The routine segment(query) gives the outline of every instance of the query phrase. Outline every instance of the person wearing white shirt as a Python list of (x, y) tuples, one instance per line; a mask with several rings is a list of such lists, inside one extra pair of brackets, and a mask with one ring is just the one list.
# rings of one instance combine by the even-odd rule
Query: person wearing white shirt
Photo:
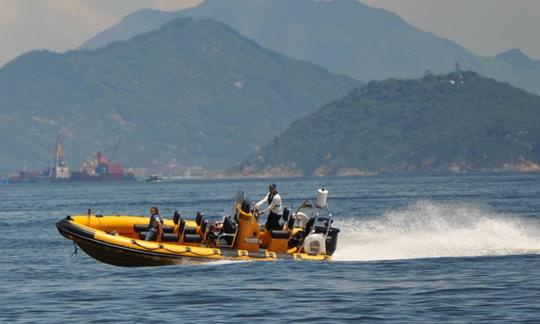
[[(281, 197), (278, 192), (276, 184), (270, 184), (269, 187), (269, 193), (260, 201), (255, 205), (255, 209), (259, 210), (258, 215), (265, 214), (263, 213), (269, 212), (265, 226), (266, 230), (281, 230), (282, 226), (280, 223), (280, 219), (282, 216), (282, 202)], [(265, 203), (268, 205), (266, 209), (260, 211), (260, 209)]]

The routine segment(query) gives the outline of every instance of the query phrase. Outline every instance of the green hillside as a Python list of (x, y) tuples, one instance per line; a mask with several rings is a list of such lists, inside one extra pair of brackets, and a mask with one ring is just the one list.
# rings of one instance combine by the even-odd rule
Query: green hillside
[(44, 51), (29, 52), (0, 69), (0, 148), (4, 153), (0, 161), (0, 173), (19, 170), (25, 161), (29, 169), (48, 167), (53, 159), (54, 142), (60, 128), (64, 129), (67, 158), (75, 168), (94, 152), (100, 149), (109, 153), (119, 139), (123, 142), (116, 159), (132, 166), (163, 167), (167, 165), (193, 166), (200, 165), (208, 169), (222, 169), (244, 159), (259, 146), (286, 129), (292, 121), (313, 111), (316, 107), (342, 96), (359, 85), (358, 81), (331, 73), (313, 64), (292, 60), (278, 53), (265, 49), (223, 24), (214, 21), (177, 18), (156, 31), (138, 36), (128, 41), (114, 43), (96, 50), (67, 52), (60, 54)]
[(510, 170), (532, 171), (539, 170), (540, 158), (540, 97), (494, 80), (482, 77), (471, 71), (438, 76), (429, 75), (421, 79), (374, 81), (295, 123), (267, 146), (249, 158), (238, 170), (245, 175), (287, 175), (365, 174), (381, 172), (422, 171), (445, 172), (449, 171)]

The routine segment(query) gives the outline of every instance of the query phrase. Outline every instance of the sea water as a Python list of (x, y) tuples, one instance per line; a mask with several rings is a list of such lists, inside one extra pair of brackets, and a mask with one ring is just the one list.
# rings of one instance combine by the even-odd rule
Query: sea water
[(0, 321), (5, 322), (225, 322), (332, 322), (382, 320), (390, 322), (437, 321), (540, 321), (540, 174), (477, 174), (440, 176), (406, 176), (400, 175), (354, 178), (275, 179), (286, 206), (297, 206), (307, 199), (313, 199), (322, 184), (330, 191), (329, 206), (335, 217), (335, 226), (341, 229), (334, 261), (329, 263), (293, 262), (228, 262), (149, 268), (122, 268), (101, 263), (80, 252), (72, 256), (74, 245), (57, 232), (54, 223), (69, 214), (83, 214), (91, 207), (96, 214), (147, 214), (150, 206), (157, 205), (166, 219), (177, 209), (187, 218), (194, 218), (197, 211), (204, 211), (209, 219), (218, 220), (230, 213), (236, 192), (242, 188), (253, 201), (263, 198), (268, 185), (268, 180), (187, 181), (166, 183), (73, 183), (12, 185), (0, 187), (0, 275)]

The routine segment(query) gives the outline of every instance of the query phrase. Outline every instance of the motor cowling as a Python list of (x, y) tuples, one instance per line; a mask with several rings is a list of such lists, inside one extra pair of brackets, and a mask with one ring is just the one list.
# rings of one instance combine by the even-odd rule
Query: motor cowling
[(340, 229), (333, 227), (331, 227), (328, 233), (326, 240), (326, 249), (327, 255), (333, 255), (337, 247), (338, 235), (340, 231)]
[(305, 233), (307, 235), (306, 240), (308, 236), (309, 237), (308, 233), (311, 233), (311, 235), (318, 234), (322, 236), (322, 237), (326, 237), (325, 242), (325, 254), (329, 255), (333, 255), (336, 249), (337, 245), (338, 235), (340, 231), (339, 229), (331, 226), (332, 222), (332, 219), (325, 217), (319, 217), (317, 218), (311, 218), (306, 226)]
[(311, 255), (326, 254), (326, 246), (325, 239), (323, 235), (319, 233), (312, 233), (314, 234), (310, 234), (305, 238), (303, 246), (304, 246), (304, 250), (306, 253)]

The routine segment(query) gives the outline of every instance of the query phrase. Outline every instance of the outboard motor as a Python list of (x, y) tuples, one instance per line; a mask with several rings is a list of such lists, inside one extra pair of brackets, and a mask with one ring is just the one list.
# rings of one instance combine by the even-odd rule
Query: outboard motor
[[(332, 216), (327, 207), (328, 191), (323, 187), (317, 191), (317, 197), (315, 205), (315, 210), (305, 227), (303, 241), (303, 247), (307, 254), (322, 254), (331, 255), (335, 252), (337, 245), (337, 237), (340, 231), (338, 228), (332, 227), (333, 220)], [(296, 213), (300, 214), (301, 212)]]
[(324, 254), (326, 254), (326, 248), (325, 239), (323, 235), (318, 233), (312, 233), (307, 236), (304, 240), (304, 248), (305, 252), (311, 255)]
[[(337, 240), (340, 229), (331, 226), (334, 220), (329, 217), (312, 217), (306, 226), (306, 230), (305, 232), (306, 236), (304, 240), (304, 247), (307, 253), (311, 253), (308, 250), (308, 242), (317, 238), (317, 241), (319, 241), (318, 236), (323, 240), (323, 243), (319, 242), (319, 246), (324, 247), (317, 253), (324, 253), (328, 255), (333, 255), (336, 249), (337, 245)], [(310, 237), (314, 237), (310, 239)]]
[(328, 255), (333, 255), (337, 247), (338, 235), (340, 231), (340, 229), (339, 228), (331, 227), (326, 238), (326, 251)]

